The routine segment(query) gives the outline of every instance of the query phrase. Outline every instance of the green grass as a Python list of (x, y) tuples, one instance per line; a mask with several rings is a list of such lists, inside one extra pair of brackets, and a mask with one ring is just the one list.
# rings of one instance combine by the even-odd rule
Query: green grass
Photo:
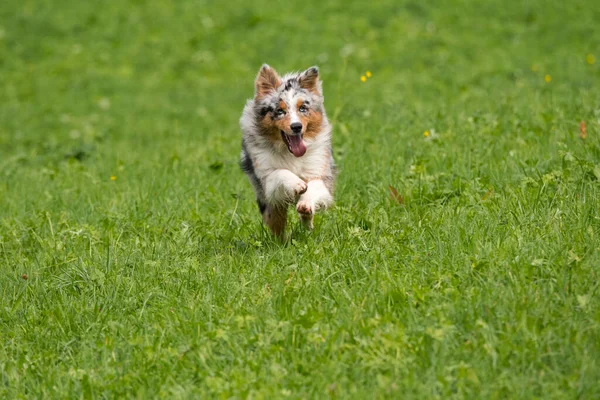
[[(600, 398), (600, 309), (598, 269), (600, 260), (600, 10), (594, 0), (502, 2), (434, 1), (321, 2), (293, 1), (125, 1), (121, 2), (4, 0), (0, 6), (0, 398), (216, 397), (221, 398)], [(261, 225), (250, 184), (237, 166), (241, 136), (237, 122), (246, 99), (252, 95), (254, 75), (264, 61), (282, 72), (320, 65), (339, 169), (335, 207), (317, 218), (315, 232), (305, 233), (294, 216), (287, 243), (274, 241)], [(587, 123), (587, 139), (579, 138), (581, 120)], [(363, 84), (359, 77), (369, 69), (374, 75)], [(401, 194), (403, 203), (390, 194), (389, 184)]]

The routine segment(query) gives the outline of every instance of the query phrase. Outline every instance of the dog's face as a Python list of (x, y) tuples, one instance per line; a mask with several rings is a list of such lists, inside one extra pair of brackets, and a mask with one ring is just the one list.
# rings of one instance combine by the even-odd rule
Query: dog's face
[(255, 103), (258, 125), (263, 133), (274, 141), (283, 141), (291, 153), (296, 157), (302, 157), (306, 151), (305, 139), (311, 139), (318, 135), (321, 129), (323, 120), (323, 100), (317, 67), (312, 67), (301, 73), (289, 75), (280, 78), (272, 68), (265, 64), (260, 70), (255, 83)]

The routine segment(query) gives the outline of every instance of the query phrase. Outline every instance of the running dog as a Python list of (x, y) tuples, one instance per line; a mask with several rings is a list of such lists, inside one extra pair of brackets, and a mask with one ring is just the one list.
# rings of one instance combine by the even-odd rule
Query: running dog
[(331, 127), (327, 119), (323, 103), (322, 85), (317, 67), (312, 67), (300, 73), (291, 73), (280, 77), (274, 69), (264, 63), (256, 77), (254, 98), (247, 101), (240, 122), (243, 138), (240, 164), (254, 188), (259, 209), (265, 223), (274, 235), (283, 237), (287, 220), (287, 208), (294, 203), (301, 220), (308, 229), (313, 229), (313, 217), (316, 212), (332, 205), (335, 170), (331, 142)]

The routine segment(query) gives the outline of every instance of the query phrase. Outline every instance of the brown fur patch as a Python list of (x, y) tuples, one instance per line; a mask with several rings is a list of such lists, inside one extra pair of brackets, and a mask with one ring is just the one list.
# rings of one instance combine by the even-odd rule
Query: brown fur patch
[(281, 81), (277, 73), (271, 67), (263, 66), (260, 71), (256, 79), (255, 86), (255, 92), (256, 98), (262, 97), (270, 93), (276, 89), (281, 83)]
[(282, 141), (280, 132), (283, 130), (284, 132), (289, 130), (289, 117), (287, 114), (282, 119), (274, 120), (271, 115), (267, 115), (259, 122), (260, 129), (263, 135), (267, 136), (271, 142), (276, 143)]
[(296, 105), (298, 109), (304, 104), (304, 100), (302, 99), (298, 99), (297, 103)]
[(309, 138), (313, 138), (317, 136), (320, 132), (322, 127), (323, 117), (322, 113), (314, 110), (310, 110), (309, 114), (306, 116), (301, 116), (300, 118), (302, 122), (306, 127), (305, 137)]
[(279, 106), (282, 110), (287, 111), (287, 104), (282, 100), (280, 100), (279, 105)]
[(283, 118), (273, 121), (274, 125), (278, 130), (286, 132), (289, 132), (290, 128), (290, 119), (289, 114), (286, 114)]
[(263, 214), (263, 219), (265, 223), (269, 228), (273, 234), (281, 238), (284, 233), (287, 221), (287, 207), (283, 207), (267, 206)]
[(260, 130), (263, 136), (266, 136), (270, 141), (274, 143), (280, 140), (281, 140), (280, 134), (278, 129), (271, 123), (273, 122), (267, 119), (269, 118), (265, 118), (260, 123)]
[(316, 94), (319, 94), (318, 85), (318, 77), (319, 77), (317, 68), (311, 67), (302, 74), (299, 79), (299, 84), (301, 88), (308, 90)]

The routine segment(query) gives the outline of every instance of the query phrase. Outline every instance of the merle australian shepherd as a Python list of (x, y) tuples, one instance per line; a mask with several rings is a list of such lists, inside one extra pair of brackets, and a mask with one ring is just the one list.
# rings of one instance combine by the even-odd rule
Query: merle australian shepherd
[(292, 73), (280, 77), (275, 70), (265, 64), (261, 67), (255, 82), (255, 96), (246, 102), (240, 122), (243, 135), (240, 165), (254, 187), (259, 208), (265, 223), (275, 235), (282, 237), (285, 230), (288, 206), (295, 204), (298, 215), (308, 229), (312, 229), (314, 212), (327, 208), (333, 201), (333, 191), (335, 171), (331, 145), (331, 127), (324, 111), (322, 87), (317, 66), (300, 73)]

